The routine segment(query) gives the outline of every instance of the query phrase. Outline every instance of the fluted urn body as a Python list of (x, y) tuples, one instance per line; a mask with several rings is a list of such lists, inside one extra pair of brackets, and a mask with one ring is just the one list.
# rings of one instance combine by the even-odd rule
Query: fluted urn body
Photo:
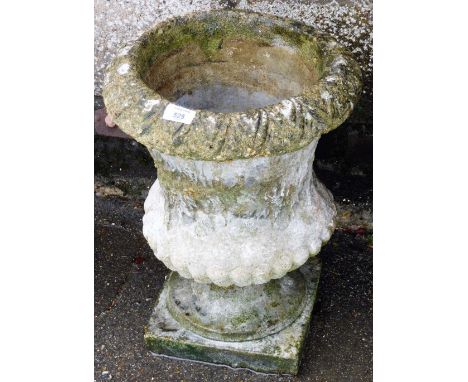
[[(284, 329), (302, 312), (306, 287), (299, 273), (291, 273), (317, 254), (333, 232), (335, 212), (332, 196), (316, 177), (313, 170), (314, 153), (320, 136), (340, 125), (349, 115), (358, 99), (361, 87), (360, 69), (350, 55), (331, 38), (305, 25), (271, 16), (227, 10), (205, 13), (196, 13), (159, 24), (121, 51), (110, 66), (105, 80), (104, 97), (108, 112), (122, 130), (147, 147), (153, 158), (158, 171), (158, 179), (152, 187), (146, 200), (143, 233), (158, 259), (183, 278), (174, 277), (167, 298), (168, 309), (177, 320), (195, 332), (210, 338), (229, 341), (260, 338)], [(233, 302), (237, 295), (243, 295), (245, 304)], [(228, 305), (229, 317), (222, 313), (222, 304)], [(287, 299), (289, 305), (278, 303)]]
[(335, 208), (330, 194), (315, 176), (312, 167), (317, 140), (313, 140), (310, 144), (299, 150), (281, 155), (219, 162), (187, 159), (152, 151), (158, 170), (158, 180), (153, 186), (146, 201), (143, 232), (156, 255), (169, 268), (176, 271), (182, 276), (203, 283), (213, 283), (220, 286), (260, 284), (278, 278), (299, 267), (310, 257), (318, 253), (322, 244), (330, 238), (334, 225)]

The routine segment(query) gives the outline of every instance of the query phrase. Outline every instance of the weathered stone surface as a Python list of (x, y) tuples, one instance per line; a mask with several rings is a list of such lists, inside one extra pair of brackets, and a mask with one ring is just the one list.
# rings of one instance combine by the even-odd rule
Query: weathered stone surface
[[(289, 20), (252, 13), (222, 10), (205, 13), (197, 13), (167, 21), (156, 26), (122, 51), (108, 69), (103, 94), (108, 112), (121, 129), (147, 147), (164, 153), (192, 159), (222, 161), (283, 154), (306, 146), (321, 135), (339, 126), (350, 114), (359, 97), (361, 89), (361, 73), (358, 65), (350, 55), (330, 37), (309, 26)], [(261, 91), (280, 101), (260, 107), (239, 112), (217, 113), (206, 109), (198, 110), (192, 124), (186, 125), (161, 119), (162, 114), (169, 103), (198, 88), (202, 85), (215, 86), (219, 84), (240, 87), (248, 91)]]
[[(125, 49), (109, 68), (104, 95), (107, 108), (122, 129), (148, 148), (158, 168), (158, 180), (152, 188), (145, 203), (144, 234), (157, 257), (182, 276), (203, 283), (213, 283), (221, 286), (261, 284), (280, 277), (302, 265), (309, 257), (318, 253), (322, 244), (328, 240), (334, 228), (335, 209), (331, 195), (315, 177), (312, 166), (316, 144), (320, 135), (338, 126), (349, 115), (359, 95), (361, 87), (359, 67), (349, 54), (332, 39), (308, 26), (289, 20), (238, 11), (217, 11), (208, 13), (196, 13), (159, 24)], [(265, 93), (276, 103), (234, 112), (198, 109), (191, 125), (162, 119), (162, 115), (170, 101), (199, 102), (211, 110), (225, 95), (226, 87), (249, 95), (247, 106), (253, 101), (265, 102)], [(201, 98), (193, 98), (193, 93), (198, 91)], [(233, 106), (241, 107), (238, 100)]]
[(158, 168), (158, 179), (150, 190), (145, 205), (143, 232), (155, 254), (169, 268), (176, 271), (183, 277), (192, 278), (201, 283), (212, 283), (225, 287), (232, 285), (243, 286), (264, 283), (280, 277), (302, 265), (309, 257), (317, 254), (324, 243), (328, 241), (335, 226), (334, 219), (336, 212), (332, 196), (316, 177), (312, 169), (316, 141), (303, 149), (283, 155), (222, 162), (189, 160), (152, 151)]
[(293, 323), (277, 333), (256, 340), (232, 342), (218, 341), (201, 337), (188, 330), (172, 317), (167, 309), (168, 287), (168, 281), (164, 286), (145, 333), (145, 341), (150, 350), (157, 354), (226, 365), (238, 368), (247, 368), (266, 373), (273, 373), (296, 374), (298, 370), (301, 350), (308, 330), (312, 309), (316, 295), (320, 272), (320, 262), (318, 258), (313, 258), (298, 271), (304, 276), (306, 290), (304, 307), (301, 314)]
[(167, 284), (168, 291), (166, 305), (172, 316), (183, 326), (195, 333), (207, 338), (224, 341), (241, 341), (259, 339), (278, 332), (291, 324), (302, 312), (305, 303), (306, 287), (304, 277), (300, 271), (296, 270), (281, 278), (264, 284), (245, 287), (232, 286), (228, 288), (219, 287), (213, 284), (202, 284), (181, 277), (173, 271)]
[[(336, 223), (336, 229), (347, 229), (356, 230), (361, 229), (372, 230), (372, 153), (367, 151), (365, 147), (360, 146), (346, 152), (346, 155), (327, 153), (331, 149), (336, 148), (333, 143), (337, 144), (335, 137), (325, 145), (323, 141), (331, 136), (327, 134), (320, 139), (314, 161), (314, 167), (317, 176), (332, 193), (337, 210)], [(156, 170), (153, 159), (146, 148), (132, 139), (124, 139), (109, 137), (95, 136), (95, 191), (105, 197), (107, 192), (101, 192), (108, 187), (119, 190), (113, 191), (109, 194), (123, 194), (122, 199), (138, 203), (142, 207), (150, 189), (156, 179)], [(334, 132), (338, 132), (346, 127), (342, 126)]]
[[(359, 67), (346, 50), (329, 37), (308, 26), (290, 20), (239, 11), (218, 11), (206, 13), (197, 13), (167, 21), (156, 26), (122, 51), (109, 67), (104, 94), (107, 110), (121, 129), (147, 147), (158, 169), (158, 178), (146, 199), (143, 232), (156, 256), (178, 274), (171, 277), (162, 293), (146, 337), (149, 347), (160, 353), (264, 371), (293, 373), (297, 371), (300, 351), (312, 308), (319, 268), (316, 260), (290, 276), (286, 274), (300, 267), (328, 241), (334, 229), (336, 211), (331, 194), (317, 179), (313, 170), (314, 153), (320, 136), (338, 126), (349, 116), (361, 92), (361, 75)], [(168, 106), (173, 103), (189, 107), (190, 121), (176, 122), (165, 117)]]

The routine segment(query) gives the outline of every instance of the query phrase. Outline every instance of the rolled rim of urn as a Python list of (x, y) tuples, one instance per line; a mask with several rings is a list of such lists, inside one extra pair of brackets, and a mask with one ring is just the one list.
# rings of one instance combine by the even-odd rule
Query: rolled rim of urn
[[(122, 50), (109, 66), (105, 79), (103, 94), (108, 113), (123, 131), (147, 147), (169, 155), (190, 159), (222, 162), (238, 159), (274, 156), (296, 151), (307, 146), (317, 138), (342, 124), (350, 114), (361, 93), (361, 73), (358, 65), (349, 53), (329, 36), (309, 26), (288, 19), (237, 10), (220, 10), (190, 14), (174, 18), (158, 24)], [(170, 103), (181, 103), (196, 112), (192, 122), (188, 124), (163, 119), (163, 113)], [(213, 107), (213, 100), (224, 106), (220, 108)]]

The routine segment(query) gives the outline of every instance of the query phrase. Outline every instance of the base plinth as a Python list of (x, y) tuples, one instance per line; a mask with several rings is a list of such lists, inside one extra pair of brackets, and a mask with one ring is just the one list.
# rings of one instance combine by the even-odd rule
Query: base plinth
[(297, 374), (299, 365), (301, 351), (307, 332), (318, 285), (321, 266), (319, 258), (312, 258), (299, 269), (304, 278), (306, 289), (302, 313), (288, 326), (276, 333), (268, 335), (260, 339), (243, 341), (221, 341), (206, 338), (196, 334), (180, 324), (171, 314), (167, 307), (168, 297), (170, 289), (166, 281), (155, 308), (151, 316), (148, 327), (145, 331), (145, 343), (153, 353), (179, 358), (224, 365), (237, 368), (246, 368), (265, 373)]

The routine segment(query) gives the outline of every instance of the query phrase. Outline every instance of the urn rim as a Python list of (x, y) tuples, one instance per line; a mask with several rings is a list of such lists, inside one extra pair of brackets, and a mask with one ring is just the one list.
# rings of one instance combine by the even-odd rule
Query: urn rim
[[(239, 10), (213, 10), (202, 12), (196, 12), (169, 19), (155, 25), (136, 40), (128, 43), (113, 60), (108, 68), (104, 83), (103, 95), (108, 113), (123, 131), (147, 147), (168, 154), (190, 159), (224, 161), (282, 154), (303, 148), (313, 140), (341, 125), (349, 116), (360, 96), (362, 85), (361, 70), (351, 54), (331, 37), (309, 26), (290, 19)], [(195, 108), (195, 116), (190, 125), (163, 119), (164, 110), (171, 102), (152, 88), (143, 80), (139, 66), (142, 46), (155, 36), (165, 33), (172, 28), (195, 21), (207, 24), (214, 21), (221, 25), (225, 22), (237, 22), (243, 25), (258, 25), (279, 28), (300, 37), (300, 44), (315, 42), (321, 54), (321, 72), (317, 82), (299, 95), (288, 97), (276, 103), (243, 111), (229, 112), (219, 112)]]

